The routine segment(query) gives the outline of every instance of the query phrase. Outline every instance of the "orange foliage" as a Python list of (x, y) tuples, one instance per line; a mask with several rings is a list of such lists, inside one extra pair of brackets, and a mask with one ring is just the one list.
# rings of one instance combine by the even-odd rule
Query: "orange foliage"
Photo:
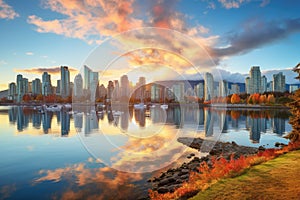
[(273, 94), (269, 94), (271, 95), (268, 95), (267, 102), (271, 104), (274, 104), (275, 102), (275, 98)]
[(231, 98), (231, 102), (232, 104), (236, 104), (240, 103), (241, 100), (239, 95), (237, 94), (233, 94)]
[(241, 111), (232, 110), (230, 114), (231, 114), (231, 118), (234, 119), (239, 119), (241, 113), (239, 112)]
[(183, 196), (193, 192), (202, 191), (208, 188), (212, 184), (221, 178), (232, 177), (236, 176), (242, 173), (246, 169), (254, 165), (267, 161), (290, 151), (296, 150), (300, 148), (300, 141), (298, 141), (293, 143), (291, 142), (286, 146), (281, 149), (268, 149), (259, 152), (255, 155), (245, 157), (241, 155), (238, 159), (234, 159), (234, 155), (232, 155), (229, 161), (222, 157), (219, 159), (212, 158), (212, 167), (210, 168), (206, 162), (200, 163), (199, 172), (201, 173), (191, 172), (190, 177), (188, 182), (183, 183), (183, 185), (172, 193), (160, 194), (156, 191), (149, 190), (149, 196), (151, 199), (160, 200), (176, 199)]
[(265, 104), (267, 100), (267, 99), (266, 95), (261, 95), (259, 99), (259, 103), (261, 104)]

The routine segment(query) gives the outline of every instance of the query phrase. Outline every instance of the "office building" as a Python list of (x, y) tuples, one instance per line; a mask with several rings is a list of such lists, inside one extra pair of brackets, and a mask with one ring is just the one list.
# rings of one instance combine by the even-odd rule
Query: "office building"
[(282, 72), (277, 73), (279, 74), (274, 74), (273, 77), (273, 91), (276, 92), (285, 92), (285, 77)]
[(250, 75), (250, 94), (259, 93), (260, 93), (261, 89), (261, 74), (260, 67), (258, 66), (254, 66), (252, 67), (251, 68), (249, 73)]
[(42, 95), (47, 96), (51, 94), (52, 94), (51, 75), (46, 72), (44, 72), (42, 76)]
[(205, 95), (204, 93), (205, 97), (204, 100), (207, 101), (211, 100), (214, 96), (214, 81), (213, 76), (212, 74), (207, 72), (207, 74), (206, 72), (204, 77), (205, 85)]
[(8, 96), (8, 100), (13, 100), (14, 102), (15, 98), (17, 89), (16, 87), (16, 84), (13, 82), (9, 84)]
[(38, 95), (42, 93), (42, 87), (41, 80), (38, 78), (36, 78), (36, 79), (32, 81), (32, 94), (34, 95)]
[(60, 89), (60, 95), (64, 98), (65, 98), (71, 95), (70, 91), (70, 74), (67, 66), (61, 66), (61, 72)]
[(219, 82), (219, 95), (220, 97), (224, 97), (228, 96), (229, 92), (228, 90), (229, 90), (228, 86), (228, 82), (225, 80), (223, 80)]
[(78, 97), (78, 98), (83, 96), (83, 80), (81, 74), (77, 74), (74, 79), (74, 86), (73, 95), (74, 97)]

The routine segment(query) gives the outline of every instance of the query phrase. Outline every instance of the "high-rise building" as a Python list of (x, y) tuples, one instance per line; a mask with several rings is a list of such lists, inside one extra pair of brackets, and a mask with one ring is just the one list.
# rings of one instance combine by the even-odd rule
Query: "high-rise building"
[(184, 100), (184, 84), (183, 82), (179, 82), (177, 83), (172, 86), (172, 90), (175, 98), (176, 99), (174, 100), (179, 102)]
[(251, 90), (250, 92), (251, 88), (251, 84), (250, 79), (251, 81), (250, 77), (247, 77), (245, 80), (246, 89), (246, 93), (250, 94)]
[(22, 90), (24, 89), (23, 84), (23, 77), (20, 73), (18, 76), (17, 74), (17, 80), (16, 78), (17, 88), (16, 86), (17, 93), (16, 91), (17, 95), (17, 102), (21, 102), (24, 94), (26, 93)]
[(239, 94), (240, 92), (240, 88), (238, 84), (232, 84), (231, 87), (230, 94)]
[(111, 100), (113, 95), (114, 87), (113, 81), (109, 81), (108, 83), (107, 90), (107, 99)]
[(151, 102), (160, 102), (160, 101), (163, 97), (163, 89), (161, 85), (156, 84), (152, 84), (151, 89)]
[(99, 98), (103, 100), (105, 99), (107, 95), (107, 91), (104, 85), (102, 83), (99, 88)]
[(228, 82), (225, 80), (223, 80), (219, 82), (219, 95), (220, 97), (224, 97), (228, 96), (229, 92), (228, 89), (229, 91), (228, 86)]
[(118, 80), (114, 80), (114, 84), (113, 99), (116, 100), (114, 101), (119, 100), (120, 96), (120, 88), (119, 81)]
[(252, 67), (251, 68), (249, 73), (250, 75), (250, 94), (259, 93), (260, 93), (261, 89), (261, 74), (260, 67), (258, 66), (254, 66)]
[(60, 95), (65, 98), (66, 97), (70, 96), (70, 74), (67, 66), (61, 66), (61, 72), (60, 89)]
[(38, 95), (42, 93), (41, 80), (38, 78), (36, 78), (36, 79), (32, 81), (32, 94), (34, 95)]
[(273, 91), (276, 92), (285, 92), (285, 77), (282, 72), (277, 73), (279, 74), (274, 74), (273, 77)]
[(205, 83), (205, 96), (204, 100), (207, 101), (211, 100), (214, 96), (214, 79), (212, 74), (207, 72), (207, 74), (206, 72), (204, 77)]
[(9, 100), (15, 100), (16, 93), (17, 89), (16, 88), (16, 84), (13, 82), (9, 84), (8, 97)]
[(83, 93), (83, 80), (81, 74), (77, 74), (74, 79), (74, 88), (73, 93), (74, 91), (73, 96), (76, 97), (82, 97)]
[(195, 87), (195, 92), (197, 96), (197, 97), (202, 98), (204, 98), (204, 82), (199, 82)]
[(88, 66), (84, 65), (84, 89), (90, 89), (90, 75), (92, 71)]
[(120, 79), (121, 87), (121, 97), (129, 97), (130, 92), (129, 83), (128, 77), (127, 75), (123, 75)]
[(46, 96), (52, 94), (51, 75), (46, 72), (44, 72), (42, 76), (42, 95)]
[(263, 75), (261, 79), (261, 92), (260, 93), (268, 92), (267, 91), (267, 79), (265, 75)]
[(273, 81), (271, 81), (267, 83), (267, 92), (272, 92), (273, 90)]
[(299, 85), (293, 85), (293, 84), (289, 86), (289, 92), (292, 93), (299, 89)]

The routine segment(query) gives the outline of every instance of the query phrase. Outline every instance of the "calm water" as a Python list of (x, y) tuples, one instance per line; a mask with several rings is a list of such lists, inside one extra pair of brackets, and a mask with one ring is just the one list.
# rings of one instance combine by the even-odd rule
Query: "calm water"
[(288, 120), (289, 114), (285, 111), (266, 110), (246, 111), (200, 109), (194, 106), (170, 107), (166, 110), (157, 107), (146, 111), (137, 111), (123, 107), (114, 108), (105, 112), (97, 113), (90, 108), (78, 107), (75, 113), (63, 112), (49, 112), (41, 113), (32, 109), (21, 107), (0, 107), (0, 139), (1, 143), (0, 148), (1, 155), (0, 166), (0, 199), (27, 199), (31, 198), (62, 199), (86, 198), (113, 199), (135, 199), (147, 193), (147, 179), (172, 165), (176, 165), (175, 161), (184, 160), (187, 154), (195, 151), (177, 142), (177, 138), (185, 136), (196, 137), (226, 141), (234, 141), (240, 145), (273, 147), (275, 142), (289, 142), (281, 137), (291, 130)]

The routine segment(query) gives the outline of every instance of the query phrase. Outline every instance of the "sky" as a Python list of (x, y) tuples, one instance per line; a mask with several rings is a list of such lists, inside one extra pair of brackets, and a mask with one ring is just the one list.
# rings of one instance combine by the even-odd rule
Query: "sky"
[[(15, 82), (17, 74), (21, 73), (30, 80), (40, 78), (44, 71), (48, 71), (52, 76), (53, 86), (59, 78), (59, 66), (69, 66), (72, 80), (84, 64), (90, 64), (94, 71), (104, 72), (100, 77), (104, 80), (113, 79), (127, 73), (137, 77), (141, 75), (149, 76), (153, 71), (153, 77), (175, 74), (191, 75), (209, 67), (224, 70), (228, 73), (237, 74), (247, 74), (251, 66), (260, 66), (263, 72), (290, 69), (300, 62), (299, 54), (300, 34), (300, 1), (294, 0), (172, 0), (32, 0), (25, 1), (14, 0), (0, 0), (0, 65), (1, 71), (0, 90), (7, 89), (10, 82)], [(157, 70), (164, 68), (163, 73)], [(191, 65), (197, 67), (191, 70)]]

